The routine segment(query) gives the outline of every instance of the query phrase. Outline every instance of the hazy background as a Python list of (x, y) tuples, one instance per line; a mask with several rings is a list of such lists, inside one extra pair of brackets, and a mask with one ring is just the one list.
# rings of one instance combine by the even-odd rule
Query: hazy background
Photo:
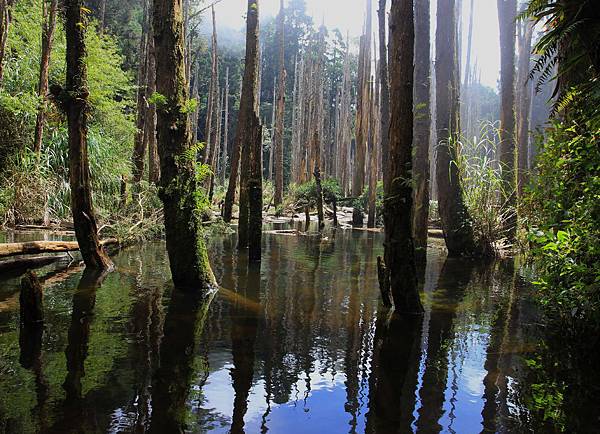
[[(474, 0), (473, 61), (480, 66), (482, 84), (497, 89), (500, 65), (499, 36), (496, 0)], [(307, 13), (313, 17), (314, 23), (318, 25), (324, 22), (329, 29), (338, 28), (344, 35), (348, 31), (351, 37), (357, 37), (361, 34), (365, 18), (366, 8), (366, 0), (306, 0)], [(223, 0), (215, 7), (218, 28), (228, 28), (244, 32), (247, 0)], [(279, 0), (260, 0), (261, 19), (276, 16), (279, 10)], [(470, 0), (463, 0), (463, 64), (465, 60), (466, 53)], [(431, 0), (432, 12), (432, 35), (435, 31), (435, 20), (436, 0)], [(377, 28), (377, 0), (373, 0), (373, 6), (374, 32)], [(288, 0), (283, 1), (287, 6)]]

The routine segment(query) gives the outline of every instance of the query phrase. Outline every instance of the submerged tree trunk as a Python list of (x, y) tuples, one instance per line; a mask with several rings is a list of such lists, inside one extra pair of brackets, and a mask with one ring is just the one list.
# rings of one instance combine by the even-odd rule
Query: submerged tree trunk
[[(515, 205), (515, 187), (516, 183), (515, 164), (515, 46), (516, 30), (517, 0), (497, 0), (500, 32), (501, 70), (500, 79), (501, 101), (500, 139), (499, 150), (499, 160), (502, 170), (503, 185), (502, 198), (507, 205)], [(515, 218), (509, 218), (506, 225), (510, 236), (514, 235), (516, 223)]]
[[(235, 139), (236, 145), (242, 149), (242, 160), (240, 178), (240, 189), (238, 239), (238, 249), (249, 247), (249, 241), (256, 242), (256, 226), (262, 226), (262, 215), (259, 222), (255, 213), (255, 203), (251, 203), (253, 214), (252, 221), (250, 221), (250, 212), (249, 193), (253, 200), (259, 199), (262, 213), (262, 190), (260, 197), (255, 197), (257, 188), (262, 189), (262, 183), (258, 186), (255, 178), (258, 165), (262, 166), (262, 150), (254, 144), (258, 140), (254, 134), (262, 134), (258, 112), (259, 99), (258, 94), (259, 64), (259, 12), (257, 0), (248, 0), (245, 69), (243, 79), (238, 125)], [(235, 190), (235, 181), (233, 177), (230, 181), (230, 189), (232, 183)], [(253, 244), (250, 249), (255, 253), (257, 246)], [(262, 179), (262, 172), (259, 177)]]
[(6, 52), (6, 47), (8, 36), (9, 28), (11, 21), (11, 10), (16, 0), (0, 0), (0, 86), (2, 82), (4, 70), (4, 60)]
[(98, 236), (98, 231), (92, 203), (92, 192), (89, 169), (87, 135), (87, 124), (89, 110), (87, 80), (85, 33), (85, 26), (81, 24), (86, 22), (83, 0), (65, 0), (66, 65), (66, 87), (63, 95), (65, 100), (65, 108), (67, 113), (69, 142), (69, 173), (71, 193), (71, 205), (75, 232), (83, 259), (87, 267), (97, 269), (109, 269), (113, 266), (111, 261), (101, 247)]
[(184, 40), (183, 18), (180, 0), (154, 0), (153, 16), (156, 60), (157, 92), (165, 97), (166, 102), (157, 107), (157, 128), (161, 170), (160, 194), (164, 207), (165, 231), (171, 271), (174, 283), (178, 287), (205, 292), (213, 288), (216, 283), (208, 260), (208, 256), (201, 229), (202, 222), (197, 203), (198, 183), (196, 176), (196, 148), (192, 139), (189, 118), (185, 110), (188, 100), (188, 84), (185, 77)]
[(413, 137), (413, 97), (414, 25), (413, 0), (393, 0), (391, 4), (389, 57), (390, 65), (390, 93), (391, 111), (389, 135), (390, 153), (390, 180), (389, 187), (385, 193), (384, 213), (385, 225), (385, 243), (387, 251), (386, 264), (390, 274), (391, 291), (396, 311), (400, 313), (421, 313), (423, 310), (417, 288), (417, 279), (412, 232), (412, 210), (413, 192), (411, 180)]
[(429, 157), (431, 121), (431, 108), (430, 81), (431, 77), (430, 46), (430, 0), (419, 0), (415, 5), (415, 72), (414, 109), (415, 113), (414, 126), (414, 139), (415, 145), (414, 164), (415, 192), (413, 232), (416, 251), (418, 257), (422, 258), (426, 255), (429, 217), (430, 161)]
[(46, 96), (48, 92), (49, 68), (50, 59), (52, 47), (53, 37), (56, 25), (56, 17), (58, 4), (58, 0), (50, 0), (49, 4), (47, 0), (43, 0), (43, 17), (44, 21), (42, 27), (42, 47), (40, 65), (40, 71), (38, 89), (38, 95), (41, 101), (38, 110), (36, 122), (34, 144), (34, 152), (39, 155), (42, 147), (44, 127), (46, 115), (47, 103)]
[(464, 201), (461, 183), (457, 167), (455, 163), (457, 156), (456, 144), (460, 133), (459, 122), (459, 94), (456, 15), (455, 0), (438, 0), (436, 43), (436, 92), (438, 141), (436, 163), (436, 170), (439, 210), (446, 243), (450, 257), (474, 254), (475, 246), (472, 226), (469, 214)]
[(284, 39), (285, 38), (284, 11), (283, 0), (281, 0), (280, 5), (279, 27), (278, 31), (279, 51), (279, 73), (277, 95), (277, 105), (275, 127), (274, 148), (275, 188), (274, 203), (275, 207), (281, 206), (283, 199), (283, 136), (284, 132), (285, 100), (286, 78), (285, 62)]

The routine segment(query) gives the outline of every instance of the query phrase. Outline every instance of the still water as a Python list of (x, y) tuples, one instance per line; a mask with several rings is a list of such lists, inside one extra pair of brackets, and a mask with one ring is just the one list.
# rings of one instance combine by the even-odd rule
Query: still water
[(340, 231), (325, 238), (265, 234), (263, 265), (250, 264), (236, 251), (235, 234), (210, 240), (210, 259), (221, 288), (211, 299), (201, 299), (172, 290), (163, 242), (129, 248), (115, 257), (117, 270), (107, 275), (92, 275), (74, 267), (65, 272), (44, 269), (45, 328), (19, 336), (18, 279), (11, 275), (0, 279), (0, 433), (177, 432), (181, 426), (193, 433), (372, 433), (441, 432), (460, 433), (533, 431), (529, 415), (519, 396), (526, 356), (537, 342), (535, 313), (514, 262), (506, 261), (486, 265), (446, 259), (441, 251), (430, 249), (427, 266), (420, 278), (426, 312), (423, 317), (395, 318), (380, 304), (375, 259), (382, 254), (382, 234)]

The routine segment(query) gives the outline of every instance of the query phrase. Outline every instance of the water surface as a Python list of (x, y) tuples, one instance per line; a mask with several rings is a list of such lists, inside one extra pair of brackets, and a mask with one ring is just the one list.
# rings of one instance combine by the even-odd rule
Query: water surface
[(422, 317), (393, 317), (380, 303), (375, 260), (382, 252), (382, 234), (340, 231), (325, 238), (265, 234), (263, 265), (249, 264), (236, 250), (235, 235), (218, 237), (210, 241), (210, 259), (222, 289), (208, 300), (174, 291), (170, 282), (164, 243), (156, 242), (128, 249), (114, 258), (118, 270), (105, 276), (86, 273), (75, 267), (66, 272), (45, 271), (45, 328), (20, 333), (18, 317), (18, 280), (8, 275), (0, 282), (0, 433), (50, 432), (176, 432), (181, 427), (193, 433), (286, 433), (525, 432), (535, 430), (520, 394), (525, 355), (530, 354), (539, 338), (533, 309), (513, 260), (484, 265), (466, 261), (448, 260), (437, 249), (430, 249), (427, 266), (420, 275), (426, 314)]

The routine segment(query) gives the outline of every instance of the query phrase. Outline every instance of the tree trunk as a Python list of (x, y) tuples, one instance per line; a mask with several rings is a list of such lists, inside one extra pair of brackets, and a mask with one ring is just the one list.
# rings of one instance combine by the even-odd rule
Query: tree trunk
[(531, 52), (533, 25), (530, 21), (522, 21), (519, 26), (520, 31), (519, 44), (518, 91), (518, 99), (519, 103), (517, 108), (518, 130), (518, 195), (519, 199), (523, 198), (525, 186), (528, 181), (529, 157), (530, 124), (531, 104), (531, 95), (532, 81), (528, 79), (531, 63)]
[(282, 205), (283, 199), (283, 139), (284, 129), (286, 76), (284, 42), (285, 35), (284, 18), (285, 20), (284, 11), (283, 0), (281, 0), (280, 5), (279, 28), (278, 32), (279, 50), (279, 74), (277, 94), (277, 105), (275, 131), (274, 144), (275, 188), (274, 203), (276, 208)]
[[(258, 115), (259, 39), (259, 17), (258, 0), (248, 0), (245, 68), (242, 86), (238, 125), (236, 133), (236, 145), (242, 149), (242, 156), (240, 176), (240, 189), (238, 239), (238, 249), (248, 248), (250, 239), (256, 242), (254, 230), (258, 222), (253, 219), (251, 226), (249, 220), (250, 214), (249, 193), (253, 194), (252, 199), (256, 199), (255, 196), (257, 187), (253, 172), (259, 164), (258, 160), (262, 161), (262, 150), (257, 156), (256, 136), (253, 134), (260, 134), (260, 121)], [(235, 188), (235, 178), (230, 178), (230, 188)], [(256, 245), (252, 245), (251, 251), (255, 252)], [(260, 197), (261, 211), (262, 209), (262, 197)], [(256, 162), (251, 160), (256, 157)], [(252, 187), (252, 193), (248, 189)]]
[(108, 0), (100, 0), (99, 13), (99, 21), (100, 27), (99, 32), (101, 35), (104, 34), (105, 29), (106, 25), (106, 1)]
[(390, 183), (385, 195), (384, 217), (385, 221), (385, 242), (387, 249), (386, 265), (390, 274), (391, 291), (396, 311), (400, 313), (422, 313), (423, 309), (417, 289), (417, 278), (412, 235), (412, 207), (413, 195), (411, 177), (413, 138), (413, 99), (414, 23), (413, 0), (392, 0), (390, 19), (390, 43), (389, 50), (390, 72), (390, 100), (391, 104), (389, 137)]
[(144, 173), (146, 148), (145, 147), (146, 142), (144, 138), (147, 112), (146, 108), (147, 94), (147, 85), (148, 81), (147, 76), (148, 67), (147, 62), (147, 50), (148, 46), (147, 42), (148, 34), (148, 3), (144, 0), (143, 3), (143, 19), (142, 34), (139, 47), (138, 83), (137, 102), (137, 128), (132, 159), (132, 166), (134, 190), (134, 194), (136, 194), (137, 186), (142, 179)]
[[(160, 179), (160, 164), (157, 145), (156, 132), (157, 115), (155, 104), (147, 104), (147, 110), (144, 137), (146, 141), (146, 147), (148, 154), (148, 175), (150, 183), (158, 184)], [(152, 20), (150, 20), (147, 52), (148, 60), (147, 85), (147, 95), (152, 96), (156, 91), (156, 66), (155, 55), (154, 34)]]
[[(378, 20), (379, 22), (379, 66), (381, 101), (380, 119), (381, 129), (381, 157), (384, 186), (389, 186), (389, 161), (388, 157), (389, 153), (389, 138), (388, 134), (390, 118), (390, 95), (388, 65), (388, 54), (386, 40), (386, 0), (379, 0)], [(421, 6), (419, 1), (416, 6), (418, 8)]]
[[(499, 151), (499, 160), (502, 171), (503, 184), (502, 200), (509, 205), (515, 205), (515, 187), (516, 183), (515, 164), (515, 44), (516, 30), (517, 0), (497, 0), (500, 32), (501, 70), (500, 78), (501, 104), (500, 138)], [(514, 236), (516, 228), (516, 221), (514, 217), (505, 222), (510, 237)]]
[(37, 115), (35, 131), (34, 146), (34, 152), (39, 156), (42, 147), (43, 135), (47, 105), (47, 101), (46, 96), (48, 92), (49, 69), (49, 65), (52, 47), (53, 37), (56, 25), (56, 17), (58, 4), (58, 0), (50, 0), (50, 2), (43, 0), (43, 17), (44, 21), (42, 25), (42, 47), (40, 65), (40, 71), (38, 89), (38, 94), (41, 100)]
[(456, 164), (457, 153), (456, 144), (460, 133), (459, 120), (459, 92), (455, 0), (438, 0), (438, 19), (436, 35), (436, 90), (438, 142), (436, 164), (439, 211), (447, 247), (450, 256), (472, 255), (475, 250), (475, 245), (470, 217), (464, 202), (461, 182)]
[(83, 259), (87, 267), (98, 269), (112, 269), (112, 263), (100, 245), (97, 226), (92, 203), (92, 192), (88, 159), (87, 136), (87, 127), (89, 108), (88, 97), (85, 37), (85, 26), (81, 24), (86, 22), (83, 0), (65, 0), (66, 62), (66, 87), (64, 94), (68, 123), (69, 149), (69, 168), (71, 195), (71, 205), (75, 231)]
[(228, 160), (228, 141), (229, 119), (229, 68), (227, 68), (226, 71), (225, 89), (224, 100), (225, 109), (224, 110), (224, 131), (223, 144), (221, 158), (221, 181), (224, 186), (225, 181), (227, 160)]
[(188, 85), (185, 74), (183, 14), (180, 0), (154, 0), (153, 18), (155, 43), (157, 92), (166, 97), (166, 103), (157, 106), (157, 128), (161, 170), (160, 194), (164, 207), (165, 230), (168, 254), (173, 280), (176, 286), (204, 292), (214, 288), (216, 282), (210, 266), (201, 228), (202, 224), (197, 196), (199, 188), (196, 176), (196, 147), (192, 139), (189, 118), (185, 110), (188, 99)]
[(6, 50), (6, 46), (8, 38), (8, 34), (11, 21), (11, 9), (14, 4), (15, 0), (0, 0), (0, 86), (2, 82), (4, 70), (4, 59)]
[(419, 0), (415, 6), (415, 73), (414, 108), (415, 112), (414, 129), (415, 152), (414, 157), (415, 196), (414, 211), (414, 229), (413, 233), (417, 257), (422, 258), (426, 257), (428, 231), (429, 213), (430, 165), (429, 152), (430, 146), (431, 114), (430, 77), (431, 73), (430, 48), (430, 0)]
[(366, 120), (368, 109), (368, 104), (369, 83), (371, 75), (371, 43), (372, 21), (372, 0), (367, 0), (367, 13), (365, 34), (361, 38), (361, 52), (359, 56), (359, 70), (358, 97), (356, 127), (356, 148), (354, 174), (352, 182), (352, 196), (359, 197), (363, 192), (365, 181), (365, 164), (368, 136), (368, 123)]

